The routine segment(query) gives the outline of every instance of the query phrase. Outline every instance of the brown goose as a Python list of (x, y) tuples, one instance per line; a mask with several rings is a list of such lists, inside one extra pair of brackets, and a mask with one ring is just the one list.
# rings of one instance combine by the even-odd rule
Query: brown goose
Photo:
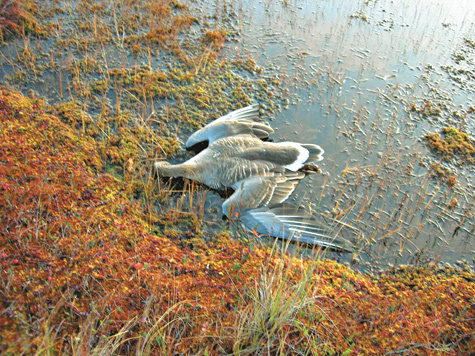
[(189, 148), (197, 144), (208, 141), (209, 145), (221, 138), (240, 135), (249, 134), (261, 139), (267, 139), (274, 131), (271, 127), (265, 124), (254, 121), (252, 121), (259, 118), (259, 104), (255, 104), (234, 111), (226, 115), (215, 120), (199, 130), (193, 133), (188, 139), (186, 143), (186, 147)]

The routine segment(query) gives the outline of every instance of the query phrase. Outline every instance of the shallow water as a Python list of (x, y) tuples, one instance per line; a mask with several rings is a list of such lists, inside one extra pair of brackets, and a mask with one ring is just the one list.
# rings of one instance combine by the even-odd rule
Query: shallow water
[[(248, 1), (200, 3), (201, 9), (220, 15), (223, 8), (237, 16), (241, 36), (239, 42), (228, 45), (228, 56), (249, 56), (257, 60), (266, 75), (278, 74), (285, 88), (279, 92), (283, 110), (276, 112), (270, 123), (276, 130), (274, 140), (290, 140), (320, 144), (325, 150), (325, 160), (319, 164), (325, 174), (311, 176), (300, 186), (294, 200), (312, 206), (317, 213), (324, 213), (344, 223), (335, 225), (334, 230), (358, 245), (355, 256), (340, 256), (341, 260), (350, 262), (360, 268), (385, 267), (389, 264), (440, 262), (454, 263), (464, 261), (473, 266), (475, 258), (473, 218), (473, 167), (443, 164), (454, 172), (459, 183), (452, 189), (430, 175), (427, 166), (439, 160), (429, 152), (422, 139), (425, 134), (439, 131), (443, 126), (463, 127), (466, 132), (474, 133), (474, 114), (468, 112), (463, 122), (451, 115), (453, 110), (463, 111), (473, 104), (472, 92), (474, 85), (470, 81), (460, 84), (450, 79), (440, 66), (454, 66), (453, 54), (463, 49), (464, 38), (474, 39), (475, 2), (467, 1), (364, 1), (337, 0), (333, 1)], [(437, 104), (444, 103), (447, 108), (439, 117), (426, 117), (408, 109), (412, 103), (422, 107), (425, 99)], [(454, 198), (459, 205), (453, 209), (448, 206)]]

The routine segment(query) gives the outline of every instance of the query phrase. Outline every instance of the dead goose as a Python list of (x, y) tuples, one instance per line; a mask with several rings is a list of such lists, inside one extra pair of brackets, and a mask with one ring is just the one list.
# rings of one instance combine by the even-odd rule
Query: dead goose
[[(231, 186), (235, 191), (222, 205), (222, 212), (230, 219), (235, 220), (240, 219), (242, 224), (248, 229), (252, 229), (259, 234), (311, 245), (316, 245), (336, 250), (350, 252), (348, 248), (352, 245), (342, 238), (337, 239), (329, 235), (318, 220), (303, 208), (283, 202), (291, 195), (300, 181), (306, 174), (302, 172), (288, 172), (270, 172), (261, 176), (252, 176), (237, 182)], [(157, 162), (169, 167), (165, 162)]]
[(217, 140), (221, 138), (246, 134), (249, 134), (261, 139), (267, 139), (274, 131), (271, 127), (263, 123), (252, 121), (259, 118), (259, 104), (255, 104), (234, 111), (215, 120), (199, 130), (193, 133), (188, 139), (186, 143), (186, 147), (189, 148), (197, 144), (208, 141), (210, 145)]
[(252, 135), (238, 135), (219, 139), (204, 150), (184, 163), (172, 165), (167, 162), (156, 162), (155, 167), (159, 176), (174, 177), (184, 177), (198, 181), (214, 189), (221, 189), (232, 186), (245, 179), (254, 176), (265, 176), (270, 173), (283, 173), (287, 170), (295, 172), (302, 168), (305, 164), (320, 161), (324, 152), (318, 145), (310, 144), (301, 144), (293, 142), (284, 142), (280, 143), (264, 142)]
[[(182, 164), (172, 165), (167, 162), (156, 162), (155, 167), (159, 176), (176, 177), (184, 177), (201, 182), (214, 189), (221, 189), (231, 186), (235, 191), (223, 204), (223, 214), (232, 219), (239, 217), (246, 227), (253, 228), (259, 233), (309, 244), (319, 245), (335, 249), (343, 249), (343, 244), (322, 233), (316, 224), (317, 220), (312, 218), (299, 207), (289, 209), (289, 205), (281, 205), (291, 194), (305, 174), (298, 171), (309, 163), (320, 161), (324, 152), (318, 145), (289, 142), (276, 143), (262, 142), (259, 138), (264, 138), (274, 131), (269, 126), (263, 125), (266, 129), (252, 130), (256, 123), (248, 119), (257, 117), (257, 107), (248, 107), (229, 114), (211, 123), (191, 136), (187, 143), (187, 147), (207, 140), (211, 143), (208, 148)], [(244, 126), (240, 125), (239, 120), (246, 121)], [(248, 132), (248, 134), (236, 134), (235, 132)], [(241, 128), (233, 132), (233, 127)]]

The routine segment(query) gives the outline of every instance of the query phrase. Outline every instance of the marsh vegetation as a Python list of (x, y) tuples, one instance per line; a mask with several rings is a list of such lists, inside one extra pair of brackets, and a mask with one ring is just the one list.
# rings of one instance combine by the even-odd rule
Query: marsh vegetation
[[(83, 355), (116, 354), (157, 355), (283, 354), (334, 355), (396, 353), (470, 355), (473, 351), (475, 277), (473, 273), (473, 103), (468, 95), (473, 89), (473, 7), (458, 12), (457, 23), (449, 21), (435, 1), (440, 20), (422, 10), (426, 1), (396, 5), (386, 1), (290, 2), (286, 1), (180, 2), (175, 0), (133, 1), (1, 1), (0, 93), (0, 214), (2, 221), (0, 236), (0, 353), (7, 355)], [(189, 134), (212, 119), (253, 102), (260, 103), (262, 120), (270, 119), (278, 137), (320, 144), (326, 151), (321, 174), (311, 175), (295, 198), (358, 247), (350, 254), (337, 254), (284, 244), (245, 232), (238, 223), (221, 220), (219, 195), (194, 182), (156, 181), (152, 167), (155, 160), (184, 161), (189, 155), (183, 145)], [(448, 37), (429, 37), (434, 28)]]

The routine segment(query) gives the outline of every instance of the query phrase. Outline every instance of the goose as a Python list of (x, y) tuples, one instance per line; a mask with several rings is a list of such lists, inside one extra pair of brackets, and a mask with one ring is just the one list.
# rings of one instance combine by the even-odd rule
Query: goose
[(254, 104), (231, 112), (217, 119), (195, 132), (190, 136), (186, 142), (186, 147), (190, 148), (200, 143), (208, 141), (209, 146), (220, 138), (249, 134), (261, 139), (267, 139), (274, 131), (269, 125), (253, 121), (259, 117), (259, 104)]
[(275, 143), (262, 141), (254, 135), (247, 134), (222, 138), (215, 141), (207, 148), (184, 163), (173, 165), (165, 161), (158, 161), (154, 165), (159, 176), (172, 177), (184, 177), (198, 181), (214, 189), (232, 188), (234, 192), (222, 205), (222, 213), (232, 220), (241, 219), (242, 224), (260, 234), (268, 235), (297, 242), (316, 245), (338, 250), (345, 250), (346, 241), (335, 241), (323, 233), (324, 230), (317, 226), (318, 221), (302, 208), (284, 202), (292, 193), (305, 175), (301, 170), (307, 164), (323, 160), (323, 150), (319, 145), (290, 142)]
[(223, 189), (227, 187), (232, 187), (237, 183), (249, 177), (280, 173), (284, 177), (286, 171), (296, 172), (308, 164), (322, 160), (324, 151), (320, 146), (313, 144), (302, 144), (294, 142), (282, 142), (278, 143), (264, 142), (253, 135), (246, 134), (235, 136), (225, 137), (213, 142), (210, 146), (184, 163), (172, 165), (165, 161), (156, 162), (154, 166), (159, 176), (188, 178), (202, 183), (213, 189)]
[(285, 201), (292, 193), (305, 174), (298, 170), (308, 163), (321, 160), (324, 151), (317, 145), (309, 144), (300, 144), (293, 142), (278, 143), (264, 142), (252, 135), (240, 135), (220, 139), (214, 142), (207, 148), (184, 163), (173, 165), (165, 161), (156, 162), (155, 166), (158, 176), (188, 178), (202, 183), (213, 189), (222, 190), (226, 188), (231, 188), (235, 191), (223, 204), (223, 214), (229, 217), (245, 209), (256, 208)]
[(222, 205), (222, 213), (231, 219), (241, 219), (242, 224), (257, 233), (308, 244), (319, 245), (328, 248), (346, 251), (347, 241), (334, 239), (324, 234), (324, 229), (319, 227), (318, 220), (301, 207), (283, 202), (290, 196), (305, 174), (302, 170), (309, 164), (323, 160), (324, 151), (319, 145), (290, 142), (273, 143), (261, 141), (274, 132), (270, 126), (252, 121), (258, 117), (258, 105), (252, 105), (228, 114), (212, 122), (191, 135), (186, 144), (187, 148), (208, 140), (209, 147), (184, 163), (173, 165), (165, 161), (159, 161), (154, 164), (158, 176), (173, 177), (185, 177), (202, 183), (214, 189), (233, 188), (234, 192)]

